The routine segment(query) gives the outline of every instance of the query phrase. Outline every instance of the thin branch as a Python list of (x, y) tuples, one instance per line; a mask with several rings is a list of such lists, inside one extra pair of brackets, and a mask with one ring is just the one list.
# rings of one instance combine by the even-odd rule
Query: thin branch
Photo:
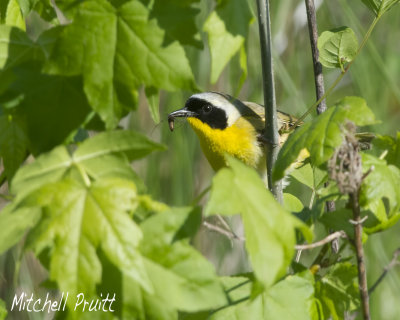
[(268, 145), (266, 157), (267, 159), (267, 171), (268, 187), (278, 202), (282, 203), (283, 199), (281, 180), (273, 184), (272, 177), (272, 169), (278, 155), (279, 149), (279, 137), (277, 119), (277, 115), (273, 67), (272, 52), (271, 29), (269, 6), (269, 0), (257, 0), (258, 16), (259, 31), (261, 50), (261, 54), (263, 81), (263, 86), (265, 113), (265, 131), (264, 136), (266, 141), (268, 141)]
[[(325, 96), (325, 88), (321, 62), (320, 64), (319, 59), (319, 52), (317, 44), (318, 42), (318, 32), (316, 18), (316, 13), (315, 9), (314, 0), (305, 0), (305, 4), (306, 8), (308, 25), (312, 55), (314, 75), (314, 79), (316, 91), (316, 98), (319, 102), (317, 105), (317, 114), (319, 115), (326, 111), (327, 108)], [(326, 212), (332, 212), (336, 210), (335, 202), (330, 200), (326, 202)], [(336, 240), (331, 243), (331, 248), (336, 254), (339, 250), (338, 240)], [(327, 187), (329, 183), (324, 183), (325, 187)]]
[(393, 254), (392, 259), (386, 267), (385, 266), (382, 273), (376, 281), (371, 287), (368, 291), (369, 295), (371, 295), (377, 287), (382, 281), (386, 276), (390, 270), (396, 266), (400, 265), (400, 261), (398, 261), (398, 257), (400, 256), (400, 248), (399, 248), (395, 250)]
[(359, 190), (349, 194), (349, 199), (353, 212), (353, 221), (357, 222), (354, 226), (355, 238), (354, 240), (355, 244), (357, 260), (358, 270), (358, 278), (361, 301), (362, 311), (364, 320), (370, 320), (369, 298), (367, 282), (365, 261), (364, 256), (364, 252), (362, 242), (362, 230), (361, 215), (359, 203)]
[(300, 123), (332, 92), (347, 72), (365, 45), (377, 23), (381, 17), (379, 14), (373, 21), (367, 32), (364, 37), (361, 44), (360, 45), (354, 58), (348, 63), (344, 69), (329, 88), (328, 89), (323, 96), (316, 101), (312, 106), (308, 108), (306, 112), (300, 117), (298, 119), (290, 128), (290, 130), (294, 130), (299, 124)]
[[(318, 34), (315, 9), (314, 0), (305, 0), (308, 24), (309, 33), (311, 46), (313, 63), (314, 74), (314, 78), (316, 90), (316, 94), (317, 100), (324, 96), (325, 90), (324, 86), (324, 82), (321, 63), (319, 61), (319, 51), (317, 46), (318, 38)], [(327, 108), (325, 98), (317, 105), (317, 113), (320, 114), (324, 112)]]
[(347, 236), (345, 232), (343, 231), (338, 231), (333, 233), (332, 233), (323, 239), (317, 242), (309, 244), (300, 245), (296, 245), (295, 248), (297, 250), (304, 250), (313, 249), (324, 245), (340, 238), (347, 238)]
[[(323, 239), (317, 242), (309, 244), (299, 245), (295, 245), (295, 249), (298, 250), (307, 250), (316, 248), (322, 246), (340, 238), (347, 238), (346, 232), (342, 231), (338, 231), (329, 235)], [(214, 231), (223, 235), (230, 239), (233, 239), (241, 241), (246, 241), (245, 237), (242, 237), (237, 235), (231, 231), (212, 224), (204, 220), (203, 225), (203, 226), (212, 231)]]
[(210, 223), (206, 221), (204, 221), (203, 224), (203, 226), (212, 231), (214, 231), (223, 235), (232, 240), (233, 239), (243, 241), (245, 241), (245, 238), (238, 236), (232, 232), (228, 230), (226, 230)]

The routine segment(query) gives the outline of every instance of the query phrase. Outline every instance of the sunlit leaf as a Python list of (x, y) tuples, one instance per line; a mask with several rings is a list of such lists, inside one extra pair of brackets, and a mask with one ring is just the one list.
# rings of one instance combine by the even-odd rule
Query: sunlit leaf
[(396, 165), (399, 169), (400, 167), (400, 132), (397, 132), (397, 133), (396, 137), (387, 136), (387, 135), (383, 136), (379, 136), (375, 138), (373, 142), (374, 146), (387, 153), (384, 158), (388, 164)]
[(315, 188), (314, 187), (314, 177), (313, 170), (310, 164), (306, 164), (290, 172), (290, 175), (298, 181), (303, 184), (307, 186), (311, 189)]
[(8, 313), (5, 305), (4, 301), (0, 299), (0, 318), (1, 320), (6, 319)]
[(329, 269), (328, 273), (318, 279), (315, 284), (315, 296), (320, 302), (324, 318), (343, 319), (345, 311), (353, 311), (359, 306), (359, 294), (357, 278), (357, 269), (356, 265), (346, 262), (335, 265)]
[(362, 154), (362, 162), (364, 171), (371, 169), (371, 173), (365, 178), (361, 187), (360, 202), (362, 206), (367, 206), (372, 203), (375, 203), (383, 198), (389, 199), (389, 217), (394, 214), (400, 211), (400, 190), (398, 185), (400, 180), (400, 169), (392, 165), (388, 165), (385, 160), (382, 160), (368, 154)]
[(326, 67), (333, 68), (343, 68), (344, 64), (349, 62), (353, 60), (357, 54), (358, 46), (358, 41), (352, 29), (346, 27), (343, 27), (329, 31), (323, 32), (318, 39), (319, 59), (322, 65)]
[[(211, 82), (215, 83), (218, 79), (222, 71), (234, 55), (239, 52), (244, 45), (247, 35), (249, 26), (253, 20), (253, 18), (247, 1), (235, 0), (230, 1), (221, 1), (207, 19), (204, 25), (203, 30), (208, 33), (208, 40), (211, 53)], [(242, 65), (244, 57), (242, 52), (241, 61)]]
[(62, 146), (56, 148), (50, 152), (42, 155), (36, 159), (33, 163), (23, 167), (19, 170), (14, 178), (12, 185), (12, 192), (21, 197), (38, 188), (45, 184), (58, 181), (72, 168), (78, 167), (86, 171), (86, 173), (94, 178), (98, 178), (113, 172), (120, 176), (124, 176), (129, 175), (130, 168), (129, 161), (141, 158), (153, 151), (163, 149), (163, 146), (149, 140), (142, 135), (133, 131), (126, 131), (121, 130), (117, 131), (105, 132), (90, 139), (85, 140), (71, 156), (66, 147)]
[(376, 16), (381, 15), (400, 2), (400, 0), (362, 0), (363, 3), (372, 11), (373, 11)]
[(230, 168), (221, 169), (214, 177), (210, 200), (206, 208), (206, 214), (234, 215), (240, 213), (243, 219), (246, 241), (246, 246), (252, 266), (259, 281), (267, 288), (284, 275), (294, 253), (295, 237), (295, 228), (300, 228), (309, 241), (312, 236), (309, 229), (282, 207), (265, 188), (264, 184), (255, 171), (249, 168), (237, 160), (229, 158)]
[(21, 9), (18, 1), (16, 0), (10, 0), (8, 3), (5, 19), (5, 24), (10, 26), (14, 26), (19, 28), (23, 30), (26, 28), (24, 18), (23, 20)]
[(159, 101), (159, 92), (156, 88), (150, 87), (146, 87), (145, 91), (147, 100), (148, 102), (150, 114), (154, 122), (157, 124), (160, 122)]
[(231, 319), (233, 320), (252, 319), (269, 319), (273, 320), (290, 319), (318, 319), (314, 304), (314, 290), (312, 277), (305, 278), (298, 276), (289, 276), (277, 283), (266, 292), (252, 301), (248, 300), (222, 310), (212, 315), (211, 320)]
[(53, 5), (51, 4), (51, 0), (17, 0), (19, 4), (24, 18), (33, 10), (39, 14), (42, 18), (48, 21), (54, 19), (56, 15), (55, 12)]
[(360, 126), (376, 123), (375, 117), (371, 110), (368, 108), (364, 99), (357, 97), (346, 97), (330, 108), (325, 112), (310, 122), (305, 123), (304, 125), (292, 133), (281, 149), (273, 171), (273, 176), (274, 180), (278, 180), (284, 177), (285, 171), (297, 158), (301, 150), (305, 147), (309, 152), (312, 165), (319, 166), (328, 160), (332, 155), (334, 151), (342, 142), (342, 133), (343, 127), (347, 121), (351, 121)]
[(391, 227), (397, 223), (400, 218), (400, 212), (395, 210), (392, 212), (386, 212), (388, 211), (383, 200), (383, 199), (369, 204), (365, 208), (365, 214), (368, 215), (368, 219), (363, 223), (363, 232), (368, 233), (366, 234), (371, 234), (383, 231)]
[(152, 288), (141, 257), (138, 247), (142, 234), (139, 228), (131, 219), (127, 212), (134, 210), (137, 204), (136, 189), (133, 183), (126, 180), (116, 179), (107, 179), (95, 181), (89, 186), (82, 185), (71, 179), (65, 179), (53, 184), (47, 184), (25, 200), (30, 205), (35, 204), (44, 207), (45, 213), (39, 224), (32, 231), (29, 236), (28, 247), (34, 249), (37, 255), (46, 247), (52, 247), (52, 253), (50, 259), (50, 278), (58, 283), (59, 289), (74, 294), (81, 292), (91, 294), (95, 293), (95, 285), (101, 281), (101, 265), (96, 251), (101, 250), (111, 262), (120, 268), (122, 272), (139, 283), (146, 290), (151, 292)]
[(41, 212), (40, 208), (21, 208), (14, 210), (13, 205), (9, 205), (0, 212), (0, 225), (8, 227), (4, 228), (0, 234), (0, 254), (10, 248), (18, 242), (25, 235), (25, 231), (32, 227), (37, 223), (40, 216)]
[(289, 193), (283, 193), (283, 205), (286, 210), (290, 212), (301, 212), (304, 207), (304, 206), (300, 200), (295, 196)]
[(194, 79), (183, 47), (176, 41), (165, 46), (164, 41), (165, 32), (157, 24), (156, 20), (151, 17), (149, 9), (137, 0), (126, 2), (120, 5), (116, 2), (114, 7), (110, 2), (104, 0), (98, 1), (91, 0), (80, 3), (74, 10), (72, 16), (74, 23), (66, 26), (58, 39), (46, 70), (50, 72), (65, 75), (83, 74), (85, 92), (92, 107), (102, 118), (109, 128), (115, 127), (124, 111), (125, 105), (121, 105), (121, 87), (125, 91), (143, 84), (147, 86), (170, 90), (195, 89)]
[[(154, 294), (149, 294), (139, 289), (131, 281), (124, 290), (127, 299), (126, 303), (130, 311), (130, 315), (138, 319), (144, 319), (148, 316), (160, 313), (157, 319), (175, 319), (170, 317), (178, 310), (192, 312), (200, 310), (216, 308), (227, 303), (225, 294), (212, 266), (200, 253), (190, 246), (187, 239), (181, 239), (177, 236), (182, 228), (195, 212), (200, 213), (199, 209), (185, 208), (173, 208), (164, 212), (159, 213), (143, 222), (141, 226), (144, 236), (140, 246), (142, 254), (146, 257), (145, 264), (147, 272), (151, 276), (150, 280), (154, 288)], [(162, 310), (168, 310), (163, 316)]]
[(12, 186), (11, 193), (17, 194), (21, 197), (42, 186), (47, 183), (55, 182), (61, 179), (71, 165), (71, 158), (66, 147), (60, 146), (49, 152), (38, 157), (36, 161), (21, 168), (16, 174), (12, 182)]

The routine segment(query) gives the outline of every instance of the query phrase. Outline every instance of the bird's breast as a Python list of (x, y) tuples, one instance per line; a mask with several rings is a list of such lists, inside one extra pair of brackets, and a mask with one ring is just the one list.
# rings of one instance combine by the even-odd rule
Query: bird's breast
[(260, 158), (262, 158), (263, 152), (257, 140), (257, 133), (254, 127), (246, 120), (240, 120), (231, 126), (224, 129), (214, 129), (197, 118), (188, 118), (188, 122), (196, 133), (200, 141), (201, 146), (204, 153), (214, 170), (218, 170), (222, 167), (226, 166), (225, 155), (226, 153), (240, 160), (250, 166), (257, 168), (259, 164)]

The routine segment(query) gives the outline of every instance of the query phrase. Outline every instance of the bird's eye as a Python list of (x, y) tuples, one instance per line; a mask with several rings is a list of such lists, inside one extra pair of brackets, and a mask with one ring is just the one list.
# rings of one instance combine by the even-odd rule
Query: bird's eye
[(206, 106), (205, 104), (202, 108), (203, 112), (207, 114), (211, 112), (212, 108), (212, 106), (208, 104)]

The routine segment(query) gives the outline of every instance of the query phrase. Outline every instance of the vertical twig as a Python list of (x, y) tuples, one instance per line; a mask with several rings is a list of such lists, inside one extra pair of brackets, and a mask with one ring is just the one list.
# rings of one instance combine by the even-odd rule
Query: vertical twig
[(360, 211), (359, 200), (359, 189), (353, 193), (349, 193), (349, 200), (352, 207), (353, 213), (354, 226), (355, 236), (354, 242), (355, 242), (357, 261), (358, 269), (358, 276), (359, 286), (363, 316), (364, 320), (370, 320), (369, 303), (369, 296), (367, 282), (366, 270), (364, 256), (364, 252), (362, 242), (362, 224)]
[[(316, 97), (317, 101), (321, 99), (325, 94), (325, 89), (321, 63), (319, 61), (319, 52), (317, 44), (318, 42), (318, 32), (316, 18), (316, 13), (315, 9), (314, 0), (305, 0), (308, 24), (308, 27), (310, 39), (312, 54), (313, 65), (315, 86), (316, 88)], [(322, 99), (320, 103), (317, 106), (317, 113), (318, 115), (326, 111), (327, 107), (326, 103), (326, 99)], [(336, 207), (334, 201), (326, 201), (326, 210), (329, 212), (335, 211)], [(331, 243), (332, 250), (337, 253), (339, 249), (339, 244), (337, 240)], [(327, 183), (324, 185), (327, 186)]]
[(356, 250), (356, 254), (358, 271), (358, 280), (361, 302), (361, 307), (364, 320), (370, 320), (369, 303), (369, 298), (367, 282), (366, 269), (362, 239), (363, 228), (362, 224), (368, 216), (361, 220), (361, 211), (359, 202), (359, 198), (362, 182), (368, 174), (369, 169), (364, 175), (362, 169), (362, 163), (358, 141), (355, 135), (356, 129), (355, 123), (347, 122), (343, 128), (344, 139), (340, 147), (336, 149), (333, 155), (328, 162), (328, 166), (329, 177), (335, 181), (340, 193), (349, 195), (348, 207), (352, 209), (354, 219), (349, 221), (354, 225), (354, 245)]
[[(316, 95), (318, 101), (323, 97), (325, 93), (324, 80), (322, 70), (322, 66), (319, 60), (319, 51), (317, 46), (318, 38), (318, 33), (314, 0), (305, 0), (306, 10), (307, 14), (308, 26), (309, 33), (311, 46), (313, 63), (314, 74), (314, 78), (316, 90)], [(326, 99), (324, 99), (317, 105), (317, 113), (320, 114), (324, 112), (327, 108), (326, 103)]]
[(272, 52), (271, 29), (269, 5), (269, 0), (257, 0), (259, 30), (261, 51), (263, 82), (263, 86), (265, 113), (265, 128), (264, 137), (268, 145), (266, 157), (267, 161), (267, 171), (268, 187), (278, 201), (282, 204), (282, 185), (281, 180), (273, 184), (272, 177), (272, 169), (277, 157), (279, 150), (279, 139), (276, 104), (274, 78), (273, 69)]

